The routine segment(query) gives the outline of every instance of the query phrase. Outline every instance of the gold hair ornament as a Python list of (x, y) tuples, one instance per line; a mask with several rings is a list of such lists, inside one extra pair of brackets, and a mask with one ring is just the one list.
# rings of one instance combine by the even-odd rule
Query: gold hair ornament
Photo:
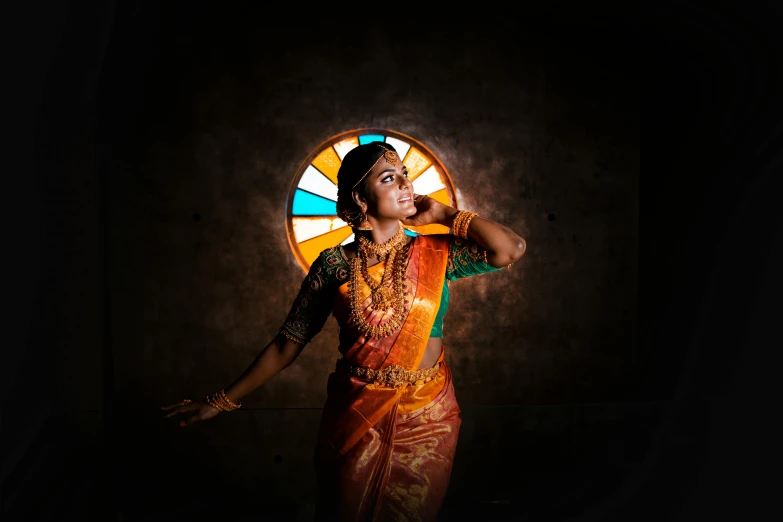
[(389, 164), (395, 165), (400, 159), (399, 155), (395, 151), (388, 149), (384, 146), (379, 144), (378, 146), (382, 148), (385, 152), (380, 156), (378, 158), (362, 177), (355, 183), (352, 189), (355, 189), (377, 164), (382, 158), (386, 160)]

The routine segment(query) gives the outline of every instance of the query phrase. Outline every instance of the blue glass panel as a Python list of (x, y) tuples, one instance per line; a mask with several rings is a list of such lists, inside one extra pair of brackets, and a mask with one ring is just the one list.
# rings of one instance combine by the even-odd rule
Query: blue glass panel
[(359, 144), (361, 145), (375, 141), (381, 141), (381, 142), (385, 141), (385, 137), (382, 135), (366, 134), (368, 135), (363, 135), (359, 136)]
[(308, 192), (299, 189), (295, 192), (293, 204), (292, 214), (300, 216), (305, 215), (321, 215), (328, 216), (337, 215), (336, 210), (335, 202), (331, 200), (317, 196)]
[(419, 235), (418, 233), (412, 230), (410, 230), (406, 228), (404, 231), (407, 235), (414, 237)]

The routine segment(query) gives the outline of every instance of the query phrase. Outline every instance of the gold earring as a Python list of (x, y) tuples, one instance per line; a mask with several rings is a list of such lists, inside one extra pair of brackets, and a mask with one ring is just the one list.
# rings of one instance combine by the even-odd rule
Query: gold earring
[(368, 231), (373, 230), (373, 228), (370, 222), (368, 221), (366, 213), (362, 209), (361, 215), (361, 219), (359, 223), (356, 228), (358, 230), (364, 231)]

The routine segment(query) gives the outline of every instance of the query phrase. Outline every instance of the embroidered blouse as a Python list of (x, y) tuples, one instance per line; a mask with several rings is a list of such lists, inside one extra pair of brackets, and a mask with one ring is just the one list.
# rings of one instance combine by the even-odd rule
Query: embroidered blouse
[[(308, 273), (301, 285), (298, 294), (294, 300), (288, 315), (279, 332), (294, 342), (305, 344), (321, 331), (331, 312), (337, 289), (349, 279), (349, 265), (340, 245), (322, 251), (312, 264)], [(449, 241), (449, 250), (446, 274), (438, 312), (429, 337), (442, 337), (443, 320), (449, 304), (449, 281), (500, 270), (487, 262), (485, 249), (475, 242), (446, 233)]]

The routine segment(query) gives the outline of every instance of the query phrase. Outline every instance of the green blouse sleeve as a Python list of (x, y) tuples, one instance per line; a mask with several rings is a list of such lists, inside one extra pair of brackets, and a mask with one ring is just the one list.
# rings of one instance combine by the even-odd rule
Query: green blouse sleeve
[(331, 312), (336, 289), (348, 278), (348, 268), (338, 246), (322, 251), (317, 259), (313, 262), (307, 275), (301, 284), (300, 289), (292, 305), (288, 315), (279, 332), (287, 338), (297, 343), (306, 344), (322, 329)]
[(446, 279), (453, 280), (496, 271), (502, 269), (489, 264), (486, 257), (487, 253), (486, 250), (473, 240), (468, 239), (464, 239), (458, 236), (450, 235), (449, 250)]

